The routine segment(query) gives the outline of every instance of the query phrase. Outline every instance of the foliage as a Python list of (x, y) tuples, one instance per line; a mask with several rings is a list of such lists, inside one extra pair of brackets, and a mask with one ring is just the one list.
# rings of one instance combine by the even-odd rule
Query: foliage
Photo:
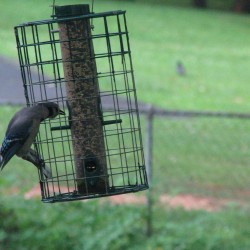
[[(136, 2), (151, 3), (158, 4), (162, 4), (175, 6), (186, 7), (194, 6), (194, 0), (178, 0), (180, 1), (172, 0), (123, 0), (123, 2), (131, 1), (135, 3)], [(207, 2), (206, 6), (211, 9), (224, 10), (228, 10), (226, 11), (233, 10), (235, 6), (236, 0), (208, 0), (205, 2)], [(114, 0), (112, 1), (116, 1), (118, 0)]]
[(145, 209), (141, 206), (113, 206), (107, 203), (101, 203), (96, 201), (63, 203), (48, 205), (36, 200), (25, 200), (19, 196), (12, 196), (10, 197), (1, 197), (0, 201), (2, 205), (0, 216), (0, 248), (3, 249), (73, 249), (78, 250), (82, 249), (86, 250), (91, 249), (108, 249), (112, 250), (125, 249), (171, 249), (196, 250), (205, 249), (209, 250), (224, 249), (230, 250), (249, 249), (250, 245), (249, 234), (250, 232), (248, 224), (250, 218), (248, 211), (232, 207), (221, 212), (213, 213), (198, 211), (186, 212), (180, 209), (171, 210), (167, 210), (158, 206), (155, 211), (154, 234), (152, 238), (145, 238)]
[(24, 200), (22, 197), (14, 196), (10, 198), (1, 198), (2, 209), (0, 216), (1, 227), (0, 232), (0, 249), (93, 249), (97, 248), (102, 249), (110, 249), (110, 245), (115, 249), (125, 246), (129, 242), (138, 226), (133, 222), (141, 220), (141, 208), (135, 208), (127, 210), (126, 207), (114, 207), (107, 204), (99, 204), (96, 202), (77, 202), (54, 204), (53, 205), (43, 204), (39, 201), (35, 200)]

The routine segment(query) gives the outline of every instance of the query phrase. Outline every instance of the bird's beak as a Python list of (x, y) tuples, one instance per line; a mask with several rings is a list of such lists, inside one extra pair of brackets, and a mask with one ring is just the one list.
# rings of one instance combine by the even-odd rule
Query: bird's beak
[(59, 110), (59, 114), (61, 115), (65, 115), (65, 112), (61, 110)]

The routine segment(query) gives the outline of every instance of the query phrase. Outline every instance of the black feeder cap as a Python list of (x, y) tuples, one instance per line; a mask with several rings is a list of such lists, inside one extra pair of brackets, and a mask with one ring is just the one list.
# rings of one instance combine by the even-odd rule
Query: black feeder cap
[(58, 19), (59, 18), (75, 17), (78, 16), (88, 14), (90, 13), (89, 6), (88, 4), (81, 4), (77, 5), (71, 5), (59, 6), (55, 6), (55, 15)]

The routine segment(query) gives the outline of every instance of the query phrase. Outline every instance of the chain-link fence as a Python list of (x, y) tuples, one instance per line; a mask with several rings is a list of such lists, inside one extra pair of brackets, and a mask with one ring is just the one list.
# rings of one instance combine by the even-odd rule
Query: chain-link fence
[(165, 194), (173, 196), (184, 194), (227, 200), (227, 204), (247, 204), (250, 196), (250, 183), (249, 179), (250, 175), (250, 115), (246, 114), (206, 112), (165, 111), (152, 109), (142, 111), (145, 115), (141, 116), (143, 121), (145, 132), (145, 139), (146, 143), (145, 147), (147, 163), (152, 163), (148, 173), (151, 175), (151, 186), (156, 194), (160, 195)]

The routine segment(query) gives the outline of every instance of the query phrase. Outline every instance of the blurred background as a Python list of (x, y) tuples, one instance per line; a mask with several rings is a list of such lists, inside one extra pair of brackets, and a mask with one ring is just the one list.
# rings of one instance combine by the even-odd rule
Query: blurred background
[[(150, 190), (139, 193), (88, 201), (83, 201), (55, 204), (43, 204), (40, 199), (37, 173), (33, 166), (15, 157), (0, 175), (0, 249), (171, 249), (199, 250), (204, 249), (250, 249), (249, 229), (250, 213), (249, 201), (250, 195), (250, 112), (250, 80), (250, 32), (250, 0), (244, 0), (126, 0), (94, 0), (94, 13), (115, 10), (126, 10), (138, 100), (142, 104), (141, 121), (144, 145), (149, 170)], [(4, 137), (7, 125), (14, 112), (25, 104), (13, 26), (30, 21), (49, 19), (52, 12), (53, 1), (23, 0), (1, 0), (0, 33), (0, 138)], [(55, 5), (88, 4), (92, 5), (92, 1), (66, 0), (56, 0)]]

